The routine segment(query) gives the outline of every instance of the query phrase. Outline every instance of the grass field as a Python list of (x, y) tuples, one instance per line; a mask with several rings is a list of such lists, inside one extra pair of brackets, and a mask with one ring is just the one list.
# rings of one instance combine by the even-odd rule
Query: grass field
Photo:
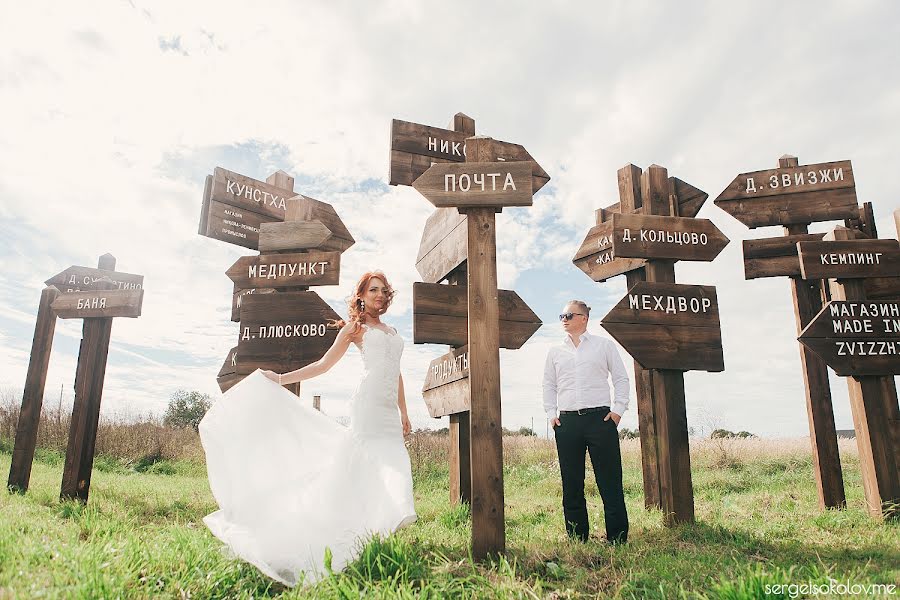
[[(765, 584), (828, 584), (830, 578), (853, 585), (900, 584), (900, 524), (873, 521), (864, 512), (855, 441), (840, 441), (848, 503), (847, 510), (822, 512), (818, 508), (808, 440), (691, 440), (697, 524), (665, 529), (659, 513), (644, 511), (638, 440), (623, 441), (626, 498), (631, 524), (629, 544), (610, 548), (597, 538), (603, 530), (601, 504), (593, 483), (587, 483), (594, 539), (585, 544), (569, 542), (564, 535), (558, 467), (550, 441), (514, 436), (505, 439), (505, 479), (508, 552), (505, 557), (485, 564), (472, 563), (467, 553), (470, 532), (467, 510), (448, 504), (446, 437), (415, 434), (410, 445), (419, 522), (390, 538), (370, 542), (356, 564), (311, 588), (285, 588), (227, 554), (200, 520), (215, 509), (195, 437), (181, 433), (173, 455), (193, 457), (173, 461), (156, 452), (150, 457), (103, 454), (96, 457), (89, 505), (58, 501), (63, 456), (58, 449), (39, 449), (27, 495), (0, 493), (0, 597), (31, 598), (223, 598), (279, 597), (290, 598), (470, 598), (789, 598), (793, 589), (766, 596)], [(11, 439), (0, 437), (0, 473), (6, 478), (11, 459)]]

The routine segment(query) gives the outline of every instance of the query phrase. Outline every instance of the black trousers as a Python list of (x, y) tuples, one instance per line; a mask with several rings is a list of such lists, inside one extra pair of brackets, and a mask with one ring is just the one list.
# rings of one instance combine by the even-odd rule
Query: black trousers
[(609, 412), (608, 406), (601, 409), (581, 414), (560, 414), (560, 425), (555, 427), (555, 436), (562, 478), (564, 518), (568, 535), (587, 541), (589, 534), (588, 512), (584, 493), (585, 473), (585, 453), (589, 453), (593, 467), (595, 480), (603, 502), (607, 539), (611, 542), (626, 542), (628, 532), (628, 520), (623, 491), (621, 454), (617, 426), (612, 419), (603, 421)]

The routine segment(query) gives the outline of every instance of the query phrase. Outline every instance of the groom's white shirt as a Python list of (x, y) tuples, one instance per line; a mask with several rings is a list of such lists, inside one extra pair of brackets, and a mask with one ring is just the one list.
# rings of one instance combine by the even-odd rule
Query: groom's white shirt
[[(621, 416), (627, 409), (629, 401), (629, 379), (621, 358), (613, 342), (600, 336), (583, 333), (577, 349), (568, 334), (561, 344), (551, 347), (546, 359), (543, 380), (543, 403), (548, 419), (557, 418), (559, 410), (575, 410), (608, 405), (611, 411)], [(611, 377), (616, 397), (611, 401), (608, 381)]]

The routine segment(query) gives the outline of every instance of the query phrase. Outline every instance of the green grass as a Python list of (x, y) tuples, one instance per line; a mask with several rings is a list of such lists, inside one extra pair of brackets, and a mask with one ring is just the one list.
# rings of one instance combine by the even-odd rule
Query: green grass
[[(448, 504), (446, 462), (432, 458), (414, 460), (418, 522), (391, 537), (369, 541), (354, 564), (312, 587), (289, 589), (271, 581), (252, 567), (231, 557), (201, 523), (202, 517), (216, 509), (201, 463), (173, 460), (127, 461), (101, 455), (96, 458), (88, 505), (58, 501), (63, 458), (56, 452), (40, 450), (33, 468), (31, 488), (26, 495), (0, 493), (0, 598), (146, 598), (150, 597), (231, 598), (454, 598), (788, 598), (788, 594), (765, 596), (766, 585), (785, 583), (828, 583), (829, 578), (861, 584), (900, 583), (900, 524), (878, 522), (865, 514), (858, 464), (851, 446), (841, 443), (848, 510), (819, 511), (807, 442), (778, 446), (762, 439), (729, 445), (691, 442), (697, 523), (669, 529), (662, 526), (660, 513), (644, 510), (637, 442), (623, 442), (626, 497), (631, 524), (629, 544), (610, 548), (598, 539), (603, 529), (601, 503), (592, 482), (587, 485), (594, 536), (586, 545), (567, 541), (562, 525), (559, 475), (552, 446), (536, 440), (508, 448), (505, 478), (507, 538), (507, 555), (479, 565), (468, 557), (470, 530), (468, 508)], [(10, 465), (10, 443), (0, 441), (0, 472), (5, 477)]]

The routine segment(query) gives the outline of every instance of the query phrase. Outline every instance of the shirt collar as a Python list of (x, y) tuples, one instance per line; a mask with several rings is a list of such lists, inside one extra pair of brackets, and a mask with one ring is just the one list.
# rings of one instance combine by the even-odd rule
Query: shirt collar
[[(572, 341), (570, 336), (566, 333), (563, 343), (571, 347), (576, 347)], [(591, 335), (586, 330), (580, 337), (580, 342), (584, 342), (590, 339)]]

